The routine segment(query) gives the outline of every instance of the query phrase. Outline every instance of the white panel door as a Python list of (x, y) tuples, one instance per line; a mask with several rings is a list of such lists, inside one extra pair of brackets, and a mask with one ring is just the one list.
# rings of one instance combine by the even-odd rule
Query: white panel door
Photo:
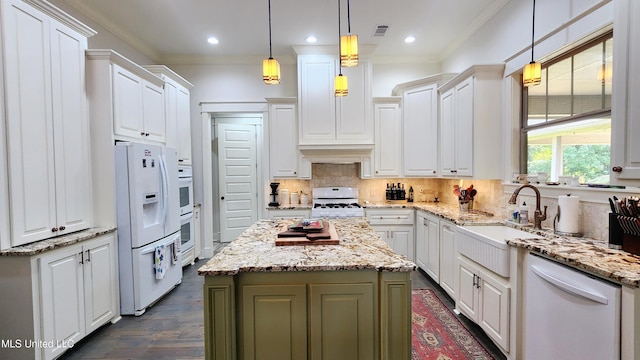
[(86, 257), (84, 263), (84, 274), (85, 306), (85, 327), (86, 333), (90, 333), (115, 316), (118, 310), (117, 305), (118, 273), (116, 259), (116, 242), (114, 234), (109, 234), (91, 241), (83, 250)]
[(178, 148), (179, 152), (178, 157), (180, 164), (187, 165), (191, 164), (192, 151), (191, 150), (191, 136), (190, 103), (190, 91), (180, 87), (177, 90), (177, 102), (176, 106), (178, 134)]
[(220, 208), (220, 238), (222, 242), (230, 242), (236, 238), (257, 220), (257, 175), (256, 128), (252, 125), (230, 124), (217, 124)]

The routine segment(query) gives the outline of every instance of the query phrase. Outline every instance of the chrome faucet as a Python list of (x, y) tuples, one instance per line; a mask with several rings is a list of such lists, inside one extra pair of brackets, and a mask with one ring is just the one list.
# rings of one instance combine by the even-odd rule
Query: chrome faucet
[(544, 214), (540, 209), (540, 202), (541, 196), (539, 190), (534, 186), (529, 184), (525, 184), (516, 189), (508, 202), (510, 204), (516, 204), (516, 199), (519, 193), (523, 188), (528, 187), (533, 189), (535, 193), (536, 197), (536, 209), (534, 215), (534, 229), (542, 230), (541, 223), (544, 220), (546, 220), (547, 212), (547, 206), (544, 206)]

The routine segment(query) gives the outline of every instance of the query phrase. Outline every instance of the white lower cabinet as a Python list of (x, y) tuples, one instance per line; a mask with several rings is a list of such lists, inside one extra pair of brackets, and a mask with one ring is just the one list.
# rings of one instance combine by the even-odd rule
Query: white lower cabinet
[(400, 208), (402, 209), (366, 209), (366, 216), (374, 231), (397, 253), (403, 255), (412, 260), (414, 259), (415, 236), (414, 235), (414, 209)]
[(510, 286), (508, 281), (499, 277), (483, 267), (461, 255), (457, 259), (459, 271), (458, 276), (458, 287), (456, 308), (482, 328), (491, 339), (505, 351), (509, 353), (509, 344), (510, 334), (509, 330), (510, 318)]
[(416, 252), (415, 257), (417, 265), (431, 277), (434, 281), (438, 282), (440, 277), (440, 249), (439, 220), (437, 216), (430, 215), (423, 211), (419, 211), (415, 214), (417, 219), (416, 226)]
[(439, 285), (455, 300), (456, 298), (456, 288), (455, 283), (457, 271), (455, 260), (457, 255), (455, 244), (455, 223), (440, 219), (439, 236), (440, 241), (439, 246), (439, 254), (440, 270)]
[(455, 246), (455, 224), (424, 211), (418, 210), (416, 213), (416, 227), (415, 262), (423, 271), (435, 281), (455, 300), (455, 284), (456, 272), (455, 259), (456, 255)]
[(18, 358), (51, 359), (59, 356), (80, 340), (101, 326), (119, 316), (117, 266), (115, 232), (72, 245), (33, 256), (19, 256), (3, 257), (0, 262), (0, 273), (5, 275), (0, 280), (0, 284), (6, 293), (0, 301), (3, 311), (0, 316), (2, 324), (15, 324), (0, 329), (0, 338), (16, 340), (15, 346), (0, 346), (0, 359)]

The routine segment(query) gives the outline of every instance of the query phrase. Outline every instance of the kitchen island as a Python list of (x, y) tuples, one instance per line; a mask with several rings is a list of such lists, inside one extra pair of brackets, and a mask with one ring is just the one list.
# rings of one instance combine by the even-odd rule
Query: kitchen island
[(198, 270), (199, 274), (204, 276), (205, 353), (207, 359), (347, 359), (411, 359), (411, 293), (410, 272), (415, 269), (415, 264), (406, 258), (393, 252), (374, 232), (364, 218), (332, 220), (340, 241), (339, 245), (275, 246), (276, 234), (290, 224), (292, 220), (262, 220), (255, 223)]

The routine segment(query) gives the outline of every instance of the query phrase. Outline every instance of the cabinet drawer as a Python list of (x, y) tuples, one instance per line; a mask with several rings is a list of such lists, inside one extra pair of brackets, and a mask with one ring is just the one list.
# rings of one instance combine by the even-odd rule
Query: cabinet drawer
[(366, 216), (369, 221), (371, 225), (414, 225), (414, 210), (412, 209), (367, 209), (366, 212)]

